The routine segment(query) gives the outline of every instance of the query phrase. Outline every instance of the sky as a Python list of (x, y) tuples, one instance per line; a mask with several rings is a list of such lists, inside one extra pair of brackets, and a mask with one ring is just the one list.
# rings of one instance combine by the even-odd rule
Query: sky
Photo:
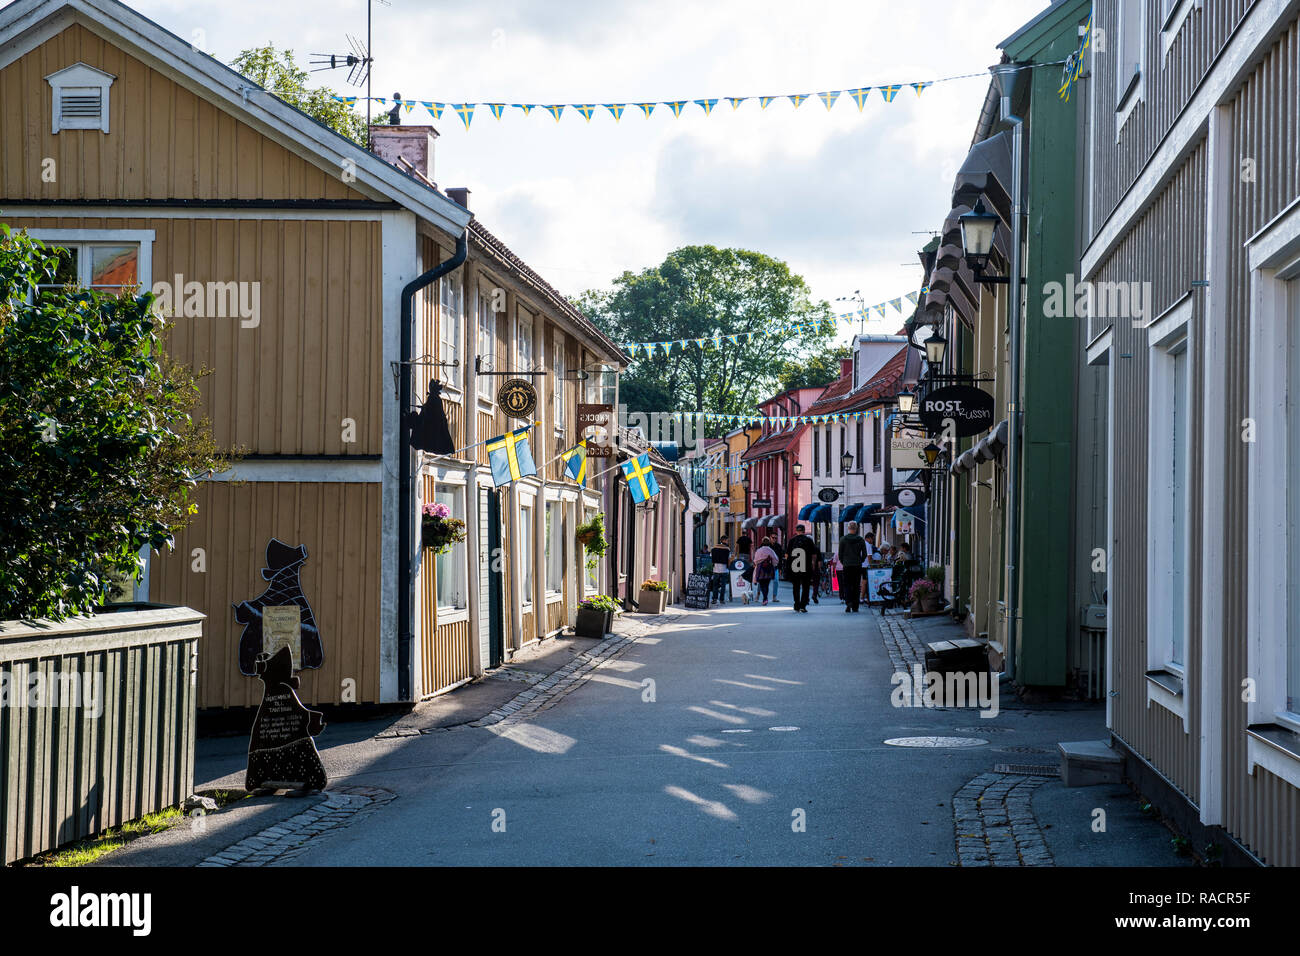
[[(1047, 6), (1047, 0), (894, 0), (807, 0), (797, 3), (762, 0), (460, 0), (373, 0), (374, 95), (449, 102), (606, 103), (805, 93), (982, 74), (929, 87), (920, 96), (905, 87), (891, 104), (875, 93), (862, 111), (844, 94), (829, 112), (814, 95), (796, 109), (783, 97), (762, 110), (754, 99), (735, 110), (723, 99), (709, 116), (691, 102), (677, 119), (661, 105), (648, 120), (633, 106), (618, 123), (602, 108), (588, 122), (569, 108), (558, 123), (546, 111), (507, 110), (502, 121), (480, 106), (468, 130), (450, 109), (436, 122), (418, 106), (403, 122), (437, 126), (433, 179), (442, 187), (470, 187), (471, 208), (484, 224), (561, 291), (573, 297), (589, 288), (607, 288), (618, 274), (656, 265), (674, 248), (699, 242), (753, 249), (782, 259), (839, 313), (857, 305), (834, 300), (859, 292), (869, 306), (918, 289), (922, 276), (916, 253), (949, 212), (952, 178), (969, 148), (999, 42)], [(366, 0), (134, 0), (131, 5), (183, 38), (200, 37), (206, 51), (227, 63), (242, 49), (269, 43), (292, 50), (301, 64), (313, 53), (347, 52), (349, 35), (366, 39)], [(339, 71), (313, 77), (346, 95), (363, 94)], [(902, 324), (892, 311), (865, 330), (892, 333)]]

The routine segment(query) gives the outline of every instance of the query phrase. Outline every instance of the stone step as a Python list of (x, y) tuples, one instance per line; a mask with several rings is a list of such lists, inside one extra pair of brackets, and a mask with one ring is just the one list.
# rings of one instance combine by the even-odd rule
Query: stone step
[(1061, 757), (1062, 779), (1066, 787), (1079, 787), (1122, 782), (1123, 776), (1124, 759), (1109, 746), (1106, 739), (1057, 743)]

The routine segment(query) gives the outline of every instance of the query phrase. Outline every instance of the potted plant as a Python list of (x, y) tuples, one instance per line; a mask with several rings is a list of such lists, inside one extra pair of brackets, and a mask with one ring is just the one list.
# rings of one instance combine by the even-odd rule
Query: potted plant
[(942, 598), (942, 585), (927, 577), (914, 582), (909, 591), (909, 598), (913, 612), (926, 614), (937, 612)]
[(613, 617), (618, 607), (617, 603), (613, 598), (603, 595), (596, 595), (579, 603), (575, 625), (575, 636), (602, 639), (611, 630)]
[(656, 614), (662, 614), (666, 608), (669, 586), (667, 582), (648, 579), (642, 583), (638, 600), (638, 609), (641, 613)]
[(466, 539), (466, 526), (463, 520), (452, 517), (447, 506), (440, 503), (427, 503), (423, 506), (421, 527), (422, 543), (425, 548), (433, 550), (437, 554), (442, 554)]
[(598, 512), (586, 522), (579, 524), (575, 530), (575, 537), (578, 544), (584, 548), (587, 556), (586, 567), (594, 568), (599, 558), (606, 553), (608, 546), (603, 520), (603, 514)]

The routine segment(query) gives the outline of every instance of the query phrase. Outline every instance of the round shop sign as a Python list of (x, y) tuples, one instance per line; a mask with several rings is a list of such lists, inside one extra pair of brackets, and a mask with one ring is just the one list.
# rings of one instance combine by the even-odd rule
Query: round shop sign
[(924, 396), (920, 401), (919, 416), (927, 429), (933, 432), (943, 432), (948, 421), (953, 421), (956, 437), (972, 436), (988, 429), (993, 423), (994, 401), (992, 395), (976, 387), (965, 385), (952, 385), (937, 389)]
[(505, 381), (500, 388), (497, 395), (497, 401), (508, 415), (515, 418), (531, 418), (537, 403), (537, 395), (536, 390), (532, 383), (524, 379), (514, 378)]
[(909, 488), (900, 488), (897, 492), (897, 498), (899, 505), (906, 507), (910, 507), (916, 504), (918, 500), (918, 494), (916, 490)]
[(836, 501), (839, 497), (840, 493), (837, 489), (831, 488), (823, 488), (818, 493), (818, 497), (822, 502), (829, 503)]

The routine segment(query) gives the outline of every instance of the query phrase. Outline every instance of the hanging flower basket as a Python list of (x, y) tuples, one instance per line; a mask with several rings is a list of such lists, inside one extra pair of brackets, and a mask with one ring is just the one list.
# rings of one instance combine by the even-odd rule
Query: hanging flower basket
[(449, 551), (455, 544), (465, 541), (467, 533), (464, 521), (451, 517), (449, 509), (444, 504), (425, 504), (422, 511), (421, 533), (423, 547), (432, 550), (438, 555)]

